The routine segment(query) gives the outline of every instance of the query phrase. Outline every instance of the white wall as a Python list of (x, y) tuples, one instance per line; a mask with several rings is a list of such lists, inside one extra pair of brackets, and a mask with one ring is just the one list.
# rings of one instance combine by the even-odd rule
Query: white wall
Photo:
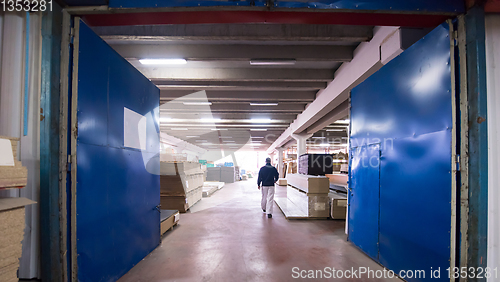
[[(487, 116), (488, 126), (488, 251), (487, 249), (488, 256), (487, 261), (490, 268), (498, 267), (500, 271), (500, 180), (499, 176), (500, 168), (500, 151), (498, 147), (500, 138), (500, 59), (500, 14), (486, 16), (486, 42), (487, 86), (488, 118)], [(500, 281), (500, 277), (487, 279), (489, 281)]]

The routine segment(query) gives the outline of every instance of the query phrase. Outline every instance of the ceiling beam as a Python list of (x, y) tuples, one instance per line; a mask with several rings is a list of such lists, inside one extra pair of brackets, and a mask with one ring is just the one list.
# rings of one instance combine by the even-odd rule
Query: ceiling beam
[(229, 69), (217, 68), (180, 68), (158, 67), (134, 65), (143, 75), (152, 80), (158, 80), (160, 79), (174, 81), (178, 80), (183, 81), (194, 81), (198, 80), (207, 81), (304, 81), (321, 82), (332, 81), (335, 71), (327, 69), (274, 69), (252, 68), (233, 68)]
[[(206, 93), (207, 99), (212, 102), (219, 101), (230, 101), (255, 102), (272, 101), (276, 102), (280, 101), (289, 102), (310, 102), (314, 101), (317, 91), (313, 90), (305, 91), (235, 91), (207, 90)], [(187, 90), (166, 90), (162, 89), (160, 92), (160, 101), (165, 101), (165, 102), (181, 98), (186, 101), (195, 98), (186, 95), (195, 93), (197, 91)]]
[(170, 112), (174, 113), (181, 112), (199, 113), (208, 112), (224, 112), (228, 113), (233, 112), (277, 112), (292, 113), (294, 112), (299, 113), (303, 111), (305, 107), (305, 104), (300, 104), (296, 103), (286, 104), (282, 103), (275, 106), (250, 106), (249, 104), (235, 103), (224, 103), (214, 104), (210, 106), (200, 106), (184, 105), (181, 103), (166, 103), (161, 106), (160, 112)]
[(330, 112), (321, 118), (315, 123), (309, 127), (308, 127), (306, 131), (308, 134), (313, 133), (315, 133), (321, 130), (332, 123), (333, 122), (347, 116), (349, 113), (349, 100), (346, 100)]
[(315, 91), (326, 88), (328, 82), (305, 82), (289, 81), (285, 82), (281, 81), (261, 81), (257, 83), (250, 81), (168, 81), (165, 79), (152, 79), (152, 82), (156, 84), (161, 90), (186, 90), (196, 92), (194, 91), (208, 90), (243, 91)]
[(216, 61), (221, 60), (225, 61), (229, 60), (234, 61), (248, 61), (252, 59), (294, 59), (297, 61), (326, 61), (347, 62), (352, 60), (354, 47), (350, 46), (320, 45), (242, 45), (238, 44), (228, 45), (215, 44), (211, 45), (201, 44), (174, 45), (168, 44), (155, 45), (149, 44), (115, 44), (111, 46), (123, 57), (127, 59), (156, 58), (182, 58), (192, 61)]
[(144, 42), (151, 41), (155, 42), (168, 41), (184, 41), (188, 40), (197, 41), (224, 41), (228, 42), (243, 41), (281, 41), (288, 42), (293, 41), (306, 42), (310, 41), (334, 43), (335, 42), (358, 42), (369, 41), (373, 36), (373, 26), (349, 25), (325, 25), (283, 24), (187, 24), (165, 25), (110, 26), (102, 27), (94, 27), (93, 30), (105, 40), (112, 44), (118, 41), (139, 41)]
[[(276, 112), (266, 113), (238, 112), (234, 112), (224, 113), (219, 112), (211, 114), (211, 118), (228, 119), (240, 119), (263, 118), (268, 118), (280, 120), (287, 120), (292, 121), (296, 118), (297, 114)], [(199, 113), (179, 112), (175, 112), (175, 118), (200, 118), (209, 115), (211, 113)], [(160, 116), (168, 116), (168, 111), (162, 111)]]
[[(292, 134), (302, 133), (319, 121), (321, 123), (321, 119), (347, 100), (351, 89), (352, 89), (381, 68), (382, 66), (402, 52), (401, 45), (401, 35), (399, 28), (391, 27), (379, 27), (375, 33), (373, 39), (369, 42), (360, 44), (355, 51), (355, 57), (350, 63), (344, 64), (336, 71), (335, 78), (327, 87), (319, 92), (315, 101), (311, 103), (303, 113), (299, 114), (297, 118), (283, 134), (268, 148), (268, 153), (270, 153), (287, 142)], [(311, 128), (313, 132), (319, 128)], [(332, 119), (325, 119), (330, 122)]]

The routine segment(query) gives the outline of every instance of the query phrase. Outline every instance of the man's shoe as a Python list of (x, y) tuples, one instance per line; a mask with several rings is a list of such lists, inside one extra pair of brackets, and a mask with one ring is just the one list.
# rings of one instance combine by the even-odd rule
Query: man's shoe
[(267, 211), (263, 209), (264, 210), (262, 210), (264, 214), (265, 212)]
[(272, 218), (272, 214), (268, 214), (268, 218)]

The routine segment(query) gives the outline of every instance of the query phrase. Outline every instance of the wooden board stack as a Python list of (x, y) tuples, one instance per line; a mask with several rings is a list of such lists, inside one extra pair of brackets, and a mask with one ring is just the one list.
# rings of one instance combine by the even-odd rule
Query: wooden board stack
[(22, 166), (21, 162), (17, 160), (16, 155), (17, 157), (17, 143), (19, 140), (19, 138), (15, 138), (0, 136), (0, 139), (9, 140), (11, 144), (12, 150), (12, 154), (14, 158), (14, 166), (0, 166), (0, 189), (7, 189), (22, 188), (27, 185), (27, 175), (28, 173), (27, 168)]
[(329, 217), (330, 209), (330, 200), (328, 196), (329, 190), (329, 179), (323, 176), (315, 176), (296, 174), (291, 174), (287, 175), (288, 186), (287, 187), (287, 198), (275, 198), (275, 201), (284, 214), (287, 219), (325, 219)]
[(202, 188), (203, 189), (203, 193), (202, 196), (205, 197), (209, 197), (214, 193), (223, 187), (225, 183), (224, 182), (208, 181), (209, 182), (204, 182), (204, 184)]
[(17, 272), (19, 265), (19, 259), (22, 253), (22, 241), (24, 236), (25, 220), (25, 206), (35, 202), (25, 198), (0, 198), (0, 281), (11, 282), (18, 281)]
[(160, 202), (163, 209), (176, 209), (183, 213), (185, 212), (202, 198), (202, 188), (204, 181), (204, 172), (200, 163), (196, 162), (160, 162)]

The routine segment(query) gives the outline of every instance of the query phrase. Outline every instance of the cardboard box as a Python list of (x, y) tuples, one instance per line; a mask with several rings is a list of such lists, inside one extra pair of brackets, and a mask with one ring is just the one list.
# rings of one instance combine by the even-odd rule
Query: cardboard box
[(281, 186), (287, 186), (287, 180), (284, 178), (280, 178), (278, 181), (278, 185)]
[(333, 193), (333, 192), (329, 194), (330, 202), (330, 217), (333, 219), (346, 219), (347, 209), (347, 198), (346, 196), (335, 193)]
[(329, 217), (330, 210), (329, 207), (329, 199), (328, 194), (307, 194), (293, 187), (289, 186), (287, 188), (287, 198), (304, 213), (307, 217), (316, 218), (325, 218)]
[(328, 178), (324, 176), (314, 176), (298, 174), (288, 174), (286, 178), (288, 183), (288, 184), (305, 192), (306, 193), (320, 194), (323, 193), (328, 194), (329, 192), (330, 183)]

